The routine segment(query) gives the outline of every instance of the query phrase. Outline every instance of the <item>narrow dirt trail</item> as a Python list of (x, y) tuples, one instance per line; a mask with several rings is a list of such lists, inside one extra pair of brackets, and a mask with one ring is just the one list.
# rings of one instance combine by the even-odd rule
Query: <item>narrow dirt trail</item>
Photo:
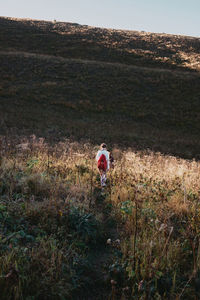
[(116, 255), (115, 250), (107, 241), (109, 238), (112, 242), (119, 238), (119, 234), (116, 227), (116, 223), (112, 215), (112, 207), (109, 203), (107, 199), (108, 198), (106, 193), (104, 194), (101, 193), (101, 188), (96, 193), (96, 195), (92, 210), (98, 213), (100, 221), (102, 225), (103, 237), (102, 243), (93, 249), (88, 254), (88, 259), (91, 264), (93, 269), (93, 273), (88, 277), (93, 281), (92, 288), (89, 290), (85, 291), (78, 296), (75, 300), (98, 300), (102, 299), (106, 300), (108, 299), (112, 299), (112, 290), (110, 272), (110, 268), (113, 263), (116, 259)]

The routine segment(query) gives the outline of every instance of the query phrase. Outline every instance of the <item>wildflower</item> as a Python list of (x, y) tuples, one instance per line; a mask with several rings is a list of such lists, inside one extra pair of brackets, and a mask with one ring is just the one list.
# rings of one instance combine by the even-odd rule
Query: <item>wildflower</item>
[(107, 240), (107, 244), (111, 244), (112, 240), (110, 238)]
[(61, 217), (62, 217), (63, 213), (60, 209), (58, 212)]
[(129, 287), (127, 285), (124, 289), (123, 287), (123, 291), (128, 291), (129, 289)]
[(159, 229), (159, 231), (161, 231), (167, 228), (167, 225), (163, 223), (162, 223)]
[(140, 291), (142, 289), (143, 283), (145, 281), (141, 280), (138, 285), (138, 291)]

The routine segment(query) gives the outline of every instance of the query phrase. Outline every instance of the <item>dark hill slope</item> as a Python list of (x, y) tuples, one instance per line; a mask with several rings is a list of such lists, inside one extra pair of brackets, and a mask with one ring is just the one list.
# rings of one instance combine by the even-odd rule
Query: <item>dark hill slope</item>
[(190, 158), (194, 156), (198, 158), (200, 145), (199, 137), (200, 123), (200, 76), (198, 71), (199, 51), (200, 44), (199, 39), (176, 36), (141, 33), (137, 32), (108, 30), (67, 23), (55, 23), (39, 21), (15, 20), (0, 18), (0, 103), (1, 133), (6, 133), (13, 127), (17, 133), (26, 134), (34, 133), (45, 136), (52, 134), (56, 137), (65, 136), (77, 139), (88, 139), (94, 143), (98, 143), (104, 140), (111, 144), (115, 143), (126, 146), (132, 146), (142, 149), (149, 148)]
[(67, 58), (75, 58), (113, 62), (117, 62), (141, 66), (146, 66), (168, 68), (182, 68), (195, 69), (199, 68), (200, 58), (199, 59), (200, 45), (200, 39), (196, 38), (173, 35), (149, 33), (133, 31), (128, 31), (105, 29), (79, 25), (71, 23), (24, 20), (20, 20), (5, 18), (0, 18), (0, 50), (14, 50), (61, 56)]

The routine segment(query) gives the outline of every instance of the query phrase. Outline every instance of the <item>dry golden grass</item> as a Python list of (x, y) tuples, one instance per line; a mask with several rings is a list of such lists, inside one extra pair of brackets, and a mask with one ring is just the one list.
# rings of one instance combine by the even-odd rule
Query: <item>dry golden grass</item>
[[(108, 173), (108, 185), (105, 195), (105, 202), (112, 207), (110, 214), (117, 219), (117, 229), (120, 236), (120, 243), (114, 246), (122, 252), (116, 263), (122, 265), (123, 275), (128, 281), (129, 289), (119, 283), (115, 273), (111, 278), (119, 284), (118, 293), (129, 299), (131, 294), (138, 299), (145, 299), (142, 297), (162, 297), (162, 299), (175, 299), (182, 293), (190, 299), (190, 295), (198, 295), (194, 282), (199, 279), (199, 259), (200, 209), (199, 200), (200, 184), (199, 180), (200, 162), (192, 160), (186, 160), (149, 151), (144, 152), (123, 151), (116, 148), (111, 151), (115, 159), (114, 166)], [(96, 205), (96, 192), (99, 188), (99, 177), (95, 161), (95, 155), (98, 147), (65, 140), (53, 146), (47, 144), (45, 140), (34, 136), (28, 138), (12, 140), (1, 138), (1, 145), (0, 185), (2, 198), (1, 203), (8, 206), (10, 211), (14, 211), (19, 203), (25, 203), (25, 214), (27, 219), (34, 224), (38, 222), (43, 229), (48, 231), (55, 230), (55, 225), (51, 225), (51, 220), (59, 220), (65, 215), (70, 214), (71, 207), (77, 207), (87, 212), (92, 212), (96, 214), (98, 220), (103, 221), (103, 214)], [(52, 257), (47, 260), (45, 255), (41, 254), (46, 270)], [(35, 250), (32, 254), (34, 265), (37, 258)], [(5, 263), (4, 272), (9, 271), (9, 263)], [(62, 260), (62, 256), (59, 250), (56, 254)], [(59, 264), (55, 272), (59, 276)], [(46, 242), (41, 240), (45, 249)], [(113, 299), (119, 299), (116, 293)], [(167, 283), (171, 282), (170, 289)], [(186, 284), (189, 279), (190, 285)], [(155, 292), (150, 292), (152, 288)]]

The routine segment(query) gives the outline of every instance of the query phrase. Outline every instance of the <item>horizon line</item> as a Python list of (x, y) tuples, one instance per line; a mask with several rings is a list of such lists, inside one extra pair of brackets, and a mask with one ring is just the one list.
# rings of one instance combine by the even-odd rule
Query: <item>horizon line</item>
[(21, 21), (23, 20), (38, 21), (42, 21), (56, 23), (67, 23), (76, 24), (80, 26), (85, 26), (95, 28), (111, 30), (122, 31), (126, 31), (131, 32), (129, 31), (135, 32), (139, 32), (149, 34), (166, 35), (175, 36), (179, 36), (189, 38), (200, 39), (200, 36), (196, 36), (184, 34), (169, 33), (163, 32), (155, 32), (151, 31), (134, 29), (120, 28), (109, 27), (99, 26), (85, 24), (81, 24), (73, 21), (66, 21), (54, 19), (55, 20), (43, 19), (37, 19), (30, 17), (16, 17), (4, 16), (0, 16), (0, 18), (3, 18), (13, 20), (17, 20)]

